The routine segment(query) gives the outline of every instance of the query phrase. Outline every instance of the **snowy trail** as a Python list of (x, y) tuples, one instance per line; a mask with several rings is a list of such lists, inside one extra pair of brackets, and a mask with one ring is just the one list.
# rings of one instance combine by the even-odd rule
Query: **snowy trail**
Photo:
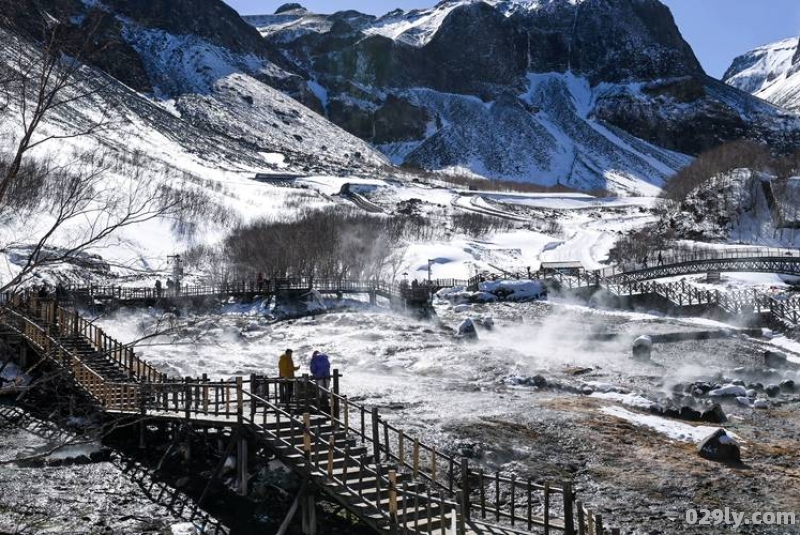
[(516, 222), (530, 222), (529, 218), (524, 217), (497, 209), (487, 204), (483, 198), (479, 196), (477, 197), (460, 194), (457, 194), (452, 198), (451, 203), (455, 208), (475, 213), (493, 216)]

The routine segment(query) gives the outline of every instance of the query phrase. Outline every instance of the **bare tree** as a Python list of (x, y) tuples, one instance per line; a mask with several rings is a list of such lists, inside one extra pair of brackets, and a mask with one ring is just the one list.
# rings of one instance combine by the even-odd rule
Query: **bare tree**
[[(92, 44), (92, 30), (77, 45), (62, 24), (54, 19), (44, 21), (43, 40), (39, 45), (7, 29), (2, 30), (16, 56), (0, 75), (0, 99), (7, 115), (16, 114), (17, 131), (11, 153), (0, 159), (0, 218), (20, 220), (50, 214), (35, 220), (48, 222), (30, 234), (15, 237), (14, 243), (3, 244), (5, 251), (12, 249), (23, 258), (11, 279), (2, 283), (0, 291), (5, 291), (23, 282), (35, 271), (45, 266), (73, 260), (88, 248), (98, 245), (118, 230), (166, 215), (180, 208), (182, 197), (171, 194), (164, 177), (161, 181), (148, 175), (140, 158), (134, 155), (131, 176), (122, 181), (110, 171), (117, 168), (119, 156), (101, 148), (78, 155), (67, 164), (44, 160), (34, 155), (34, 150), (44, 144), (93, 135), (110, 126), (110, 80), (82, 65), (81, 59)], [(74, 110), (81, 105), (92, 108), (96, 116), (68, 121), (60, 120), (57, 128), (41, 128), (49, 121), (75, 115)]]
[(98, 132), (107, 126), (106, 114), (101, 110), (102, 118), (84, 124), (72, 125), (72, 129), (61, 134), (37, 135), (43, 122), (56, 111), (105, 91), (108, 84), (98, 76), (83, 77), (82, 72), (85, 68), (81, 61), (92, 42), (93, 30), (88, 33), (84, 41), (70, 57), (64, 51), (68, 43), (65, 26), (56, 20), (49, 19), (43, 22), (43, 42), (41, 50), (37, 50), (23, 37), (10, 32), (11, 46), (18, 52), (15, 64), (10, 71), (0, 82), (0, 94), (4, 96), (5, 107), (9, 107), (13, 101), (20, 115), (21, 132), (11, 159), (11, 163), (0, 178), (0, 204), (5, 200), (9, 190), (19, 178), (27, 154), (38, 146), (53, 140), (76, 138)]

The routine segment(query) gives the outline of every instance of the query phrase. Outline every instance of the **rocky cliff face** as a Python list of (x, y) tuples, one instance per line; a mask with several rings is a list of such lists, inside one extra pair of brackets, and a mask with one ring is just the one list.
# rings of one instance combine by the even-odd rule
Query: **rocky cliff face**
[(796, 111), (800, 110), (800, 38), (794, 37), (760, 47), (735, 58), (723, 77), (724, 81), (728, 84), (779, 106)]
[(675, 25), (668, 9), (656, 0), (446, 0), (431, 8), (376, 17), (349, 10), (326, 16), (310, 13), (298, 4), (286, 4), (275, 14), (242, 19), (220, 0), (25, 0), (0, 3), (0, 18), (8, 26), (41, 36), (42, 14), (60, 19), (74, 48), (91, 35), (93, 46), (83, 55), (88, 61), (187, 121), (237, 141), (258, 152), (278, 152), (327, 160), (332, 168), (374, 168), (392, 162), (506, 179), (651, 194), (692, 156), (719, 143), (743, 137), (762, 141), (779, 151), (800, 146), (800, 121), (796, 116), (707, 77)]
[(396, 11), (379, 18), (351, 12), (322, 15), (313, 14), (295, 4), (274, 15), (247, 17), (290, 69), (304, 77), (315, 97), (296, 95), (344, 128), (377, 146), (395, 161), (437, 169), (455, 169), (488, 177), (630, 191), (651, 191), (691, 156), (721, 143), (743, 137), (765, 141), (778, 149), (789, 150), (800, 142), (800, 122), (792, 116), (706, 76), (688, 44), (683, 40), (668, 9), (656, 0), (448, 0), (432, 8), (408, 12)]

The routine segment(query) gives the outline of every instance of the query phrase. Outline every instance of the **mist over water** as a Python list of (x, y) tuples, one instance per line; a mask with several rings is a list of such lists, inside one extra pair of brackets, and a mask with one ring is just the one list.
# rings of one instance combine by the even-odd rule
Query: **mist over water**
[[(494, 389), (537, 374), (579, 385), (584, 381), (599, 381), (646, 393), (667, 393), (677, 383), (730, 375), (736, 367), (757, 365), (761, 350), (755, 342), (737, 338), (655, 344), (650, 362), (634, 361), (631, 352), (633, 339), (644, 334), (682, 333), (723, 329), (636, 313), (615, 312), (544, 303), (476, 305), (465, 311), (447, 306), (437, 306), (437, 321), (419, 321), (385, 311), (336, 312), (311, 318), (272, 324), (251, 311), (197, 317), (171, 318), (168, 323), (158, 312), (121, 312), (98, 322), (121, 341), (133, 340), (168, 326), (174, 331), (149, 339), (137, 348), (138, 354), (174, 376), (198, 376), (206, 372), (212, 378), (225, 378), (238, 374), (276, 375), (278, 356), (287, 348), (292, 348), (304, 374), (312, 351), (319, 349), (330, 354), (333, 367), (343, 372), (342, 388), (352, 395), (411, 402), (438, 397), (444, 388), (469, 393), (482, 388)], [(455, 339), (455, 329), (466, 317), (477, 321), (479, 341), (471, 343)], [(483, 318), (491, 318), (495, 326), (490, 330), (480, 326)]]

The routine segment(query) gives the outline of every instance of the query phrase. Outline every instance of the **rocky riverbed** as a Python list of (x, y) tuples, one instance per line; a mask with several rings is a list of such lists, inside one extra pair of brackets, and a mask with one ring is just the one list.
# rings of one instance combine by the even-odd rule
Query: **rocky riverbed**
[[(742, 512), (769, 511), (800, 512), (800, 472), (797, 468), (800, 442), (800, 392), (787, 387), (768, 395), (767, 384), (798, 380), (797, 358), (792, 356), (778, 369), (765, 364), (764, 351), (775, 348), (768, 339), (736, 333), (713, 321), (669, 319), (643, 314), (602, 311), (564, 304), (498, 304), (455, 307), (440, 302), (437, 321), (423, 322), (383, 312), (356, 310), (273, 324), (253, 311), (234, 309), (212, 315), (171, 317), (172, 332), (149, 339), (139, 353), (173, 375), (207, 374), (215, 378), (254, 373), (274, 374), (278, 355), (290, 346), (303, 367), (313, 349), (324, 349), (343, 374), (342, 390), (363, 404), (379, 407), (386, 418), (445, 451), (471, 450), (474, 464), (524, 477), (574, 480), (580, 498), (604, 514), (606, 522), (637, 534), (726, 533), (725, 526), (699, 528), (684, 522), (685, 509), (724, 508)], [(99, 321), (121, 340), (136, 339), (164, 322), (163, 313), (152, 311), (120, 314)], [(722, 426), (740, 444), (742, 463), (734, 465), (701, 458), (696, 444)], [(657, 340), (677, 340), (655, 343), (649, 360), (633, 359), (631, 348), (634, 338), (649, 333)], [(468, 316), (476, 322), (479, 340), (471, 343), (456, 338), (456, 328)], [(740, 526), (738, 533), (791, 533), (792, 527)], [(692, 421), (688, 407), (700, 414), (713, 408), (721, 420)], [(713, 395), (713, 391), (729, 387), (737, 395)]]
[[(51, 440), (25, 430), (27, 425), (18, 426), (4, 425), (0, 433), (0, 528), (0, 534), (26, 534), (191, 535), (196, 532), (188, 522), (169, 508), (167, 503), (161, 504), (153, 501), (144, 488), (134, 483), (128, 475), (122, 473), (118, 456), (103, 451), (98, 445), (76, 440), (73, 446), (48, 454), (55, 447), (64, 443), (63, 439)], [(20, 458), (18, 463), (10, 462)]]

